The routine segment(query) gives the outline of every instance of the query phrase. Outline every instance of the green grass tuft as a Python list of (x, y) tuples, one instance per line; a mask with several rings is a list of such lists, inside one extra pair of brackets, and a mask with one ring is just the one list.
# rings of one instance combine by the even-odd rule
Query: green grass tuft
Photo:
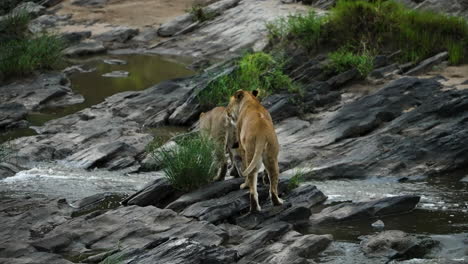
[(238, 62), (238, 69), (232, 73), (219, 78), (212, 83), (199, 94), (198, 98), (201, 105), (206, 108), (210, 108), (215, 106), (226, 105), (229, 101), (229, 97), (233, 95), (237, 90), (256, 90), (260, 91), (261, 96), (265, 96), (283, 89), (295, 93), (298, 89), (287, 75), (283, 73), (282, 69), (284, 64), (281, 60), (262, 52), (244, 55)]
[(163, 164), (163, 170), (167, 178), (175, 188), (184, 191), (188, 191), (196, 189), (211, 182), (216, 175), (219, 165), (219, 159), (220, 155), (225, 155), (222, 152), (222, 147), (208, 137), (197, 134), (182, 138), (177, 141), (178, 145), (172, 148), (166, 147), (159, 148), (155, 150), (153, 156), (159, 164)]
[(327, 66), (329, 71), (336, 73), (341, 73), (349, 70), (354, 68), (358, 70), (361, 76), (365, 77), (372, 71), (373, 67), (373, 59), (374, 57), (367, 52), (362, 54), (356, 54), (350, 51), (346, 51), (344, 48), (335, 52), (331, 52), (328, 56), (330, 60), (330, 64)]
[(20, 39), (7, 41), (0, 43), (0, 71), (4, 73), (7, 77), (23, 75), (29, 74), (36, 70), (44, 70), (51, 69), (61, 61), (62, 57), (62, 51), (65, 45), (61, 39), (52, 35), (41, 35), (30, 38)]
[(207, 11), (209, 10), (203, 7), (205, 6), (198, 4), (196, 4), (192, 6), (188, 11), (192, 16), (194, 21), (203, 22), (214, 19), (217, 15), (216, 12), (211, 11)]
[(355, 54), (362, 54), (369, 50), (380, 52), (393, 52), (401, 49), (400, 62), (419, 61), (443, 51), (449, 51), (450, 64), (458, 64), (467, 60), (468, 48), (468, 22), (462, 18), (450, 16), (429, 11), (411, 10), (394, 1), (386, 1), (340, 0), (327, 16), (319, 17), (313, 12), (303, 15), (296, 15), (281, 19), (274, 23), (267, 25), (271, 41), (276, 45), (294, 44), (313, 52), (317, 50), (338, 50), (345, 47)]
[(290, 191), (300, 186), (300, 184), (304, 182), (305, 171), (302, 169), (296, 169), (294, 172), (294, 174), (289, 181), (288, 186), (288, 190)]

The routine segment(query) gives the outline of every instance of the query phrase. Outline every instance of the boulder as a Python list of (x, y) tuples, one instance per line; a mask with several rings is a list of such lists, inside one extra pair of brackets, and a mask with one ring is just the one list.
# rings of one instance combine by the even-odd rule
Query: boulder
[[(125, 143), (116, 141), (118, 142), (111, 142), (113, 143), (95, 145), (81, 151), (75, 153), (67, 158), (64, 162), (67, 166), (78, 168), (88, 169), (97, 168), (107, 168), (111, 170), (115, 170), (125, 168), (130, 166), (135, 163), (135, 159), (130, 157), (134, 157), (137, 151), (135, 148)], [(123, 164), (115, 163), (115, 160), (119, 160), (122, 156), (129, 160)]]
[(102, 42), (98, 41), (94, 41), (88, 40), (67, 48), (63, 52), (66, 56), (70, 57), (79, 56), (89, 55), (103, 53), (107, 50), (106, 49), (102, 43)]
[(172, 36), (193, 24), (194, 23), (193, 18), (191, 14), (185, 14), (180, 16), (179, 16), (172, 20), (160, 26), (157, 32), (159, 36), (164, 37), (168, 37)]
[(346, 71), (330, 78), (331, 79), (327, 80), (327, 84), (334, 89), (337, 89), (341, 87), (351, 81), (356, 79), (361, 76), (360, 75), (359, 71), (356, 69), (353, 69)]
[(139, 31), (137, 28), (133, 28), (121, 26), (119, 27), (113, 28), (107, 31), (93, 37), (94, 38), (100, 41), (107, 42), (113, 42), (124, 43), (131, 39), (139, 33)]
[(401, 196), (391, 197), (366, 202), (348, 203), (344, 203), (328, 207), (324, 209), (319, 213), (312, 215), (310, 219), (312, 224), (330, 224), (339, 222), (366, 219), (394, 214), (405, 213), (413, 210), (419, 202), (420, 196), (408, 195)]
[(362, 238), (361, 248), (366, 255), (372, 257), (386, 257), (392, 259), (403, 259), (422, 258), (434, 248), (438, 243), (430, 238), (425, 236), (410, 235), (402, 231), (394, 230), (389, 230)]

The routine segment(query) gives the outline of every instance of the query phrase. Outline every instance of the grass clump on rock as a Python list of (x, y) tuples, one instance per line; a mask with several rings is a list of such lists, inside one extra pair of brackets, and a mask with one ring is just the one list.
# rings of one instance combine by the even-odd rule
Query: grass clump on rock
[(177, 189), (184, 191), (188, 191), (196, 189), (211, 182), (216, 175), (220, 161), (219, 157), (224, 154), (221, 146), (208, 137), (199, 134), (195, 134), (191, 136), (182, 138), (177, 141), (177, 145), (172, 147), (166, 147), (164, 146), (154, 150), (153, 156), (158, 163), (162, 164), (165, 175), (171, 184)]
[(348, 51), (344, 49), (329, 53), (328, 55), (330, 62), (328, 66), (330, 72), (341, 73), (349, 70), (354, 68), (358, 70), (361, 76), (366, 76), (372, 71), (373, 67), (373, 56), (366, 52), (359, 54), (353, 53), (352, 51)]
[(284, 64), (280, 59), (276, 59), (267, 53), (259, 52), (244, 55), (237, 63), (238, 68), (232, 73), (219, 78), (213, 82), (201, 92), (198, 97), (200, 103), (203, 107), (208, 108), (218, 106), (227, 105), (230, 97), (238, 90), (256, 90), (261, 91), (262, 97), (285, 88), (290, 91), (296, 91), (297, 88), (289, 77), (282, 70)]
[(64, 41), (59, 37), (45, 33), (34, 35), (27, 32), (28, 25), (30, 21), (30, 16), (23, 12), (15, 12), (5, 16), (0, 22), (0, 71), (4, 74), (6, 78), (29, 74), (36, 70), (44, 70), (51, 69), (61, 61), (62, 57), (62, 51), (65, 46)]
[(312, 11), (305, 15), (296, 15), (281, 19), (268, 25), (270, 38), (274, 44), (288, 45), (292, 44), (304, 48), (310, 52), (323, 51), (335, 51), (346, 47), (348, 51), (361, 56), (364, 52), (376, 53), (401, 51), (399, 58), (400, 62), (419, 61), (443, 51), (449, 51), (449, 63), (456, 64), (464, 62), (468, 54), (468, 23), (462, 18), (441, 14), (429, 11), (413, 10), (393, 1), (340, 0), (328, 15), (320, 16)]

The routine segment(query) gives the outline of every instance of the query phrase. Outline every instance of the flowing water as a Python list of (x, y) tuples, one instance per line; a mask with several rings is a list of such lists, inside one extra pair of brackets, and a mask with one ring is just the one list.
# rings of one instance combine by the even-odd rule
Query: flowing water
[[(104, 101), (108, 97), (114, 94), (127, 91), (136, 91), (145, 89), (162, 81), (195, 74), (184, 65), (178, 61), (189, 61), (179, 57), (177, 62), (167, 57), (152, 55), (110, 55), (103, 57), (95, 57), (73, 61), (72, 65), (82, 65), (82, 69), (88, 69), (93, 71), (82, 73), (77, 73), (70, 76), (73, 91), (83, 96), (85, 100), (83, 103), (73, 105), (65, 107), (41, 110), (40, 112), (30, 113), (27, 117), (28, 122), (33, 126), (40, 126), (46, 122), (55, 119), (77, 112), (86, 108)], [(33, 129), (26, 128), (5, 131), (0, 134), (0, 143), (12, 139), (36, 134)], [(128, 77), (119, 78), (103, 77), (102, 75), (115, 71), (125, 71), (129, 73)], [(103, 62), (108, 59), (116, 59), (125, 61), (127, 64), (119, 65), (112, 65)]]

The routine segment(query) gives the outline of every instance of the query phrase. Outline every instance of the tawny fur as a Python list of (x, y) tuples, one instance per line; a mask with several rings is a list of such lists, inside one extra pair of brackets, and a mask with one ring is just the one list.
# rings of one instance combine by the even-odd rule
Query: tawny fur
[[(223, 146), (226, 155), (227, 153), (234, 168), (240, 171), (234, 175), (240, 175), (241, 169), (239, 163), (239, 159), (235, 157), (238, 156), (236, 149), (231, 149), (236, 140), (235, 131), (235, 127), (231, 120), (227, 116), (226, 107), (217, 107), (205, 113), (200, 114), (200, 122), (199, 124), (200, 130), (203, 134), (211, 137), (217, 142)], [(227, 172), (228, 162), (225, 154), (224, 156), (222, 158), (222, 163), (220, 168), (214, 180), (223, 180)]]
[(251, 92), (239, 90), (230, 98), (230, 102), (228, 108), (228, 115), (236, 121), (237, 138), (239, 142), (239, 154), (242, 158), (244, 170), (243, 174), (246, 178), (246, 182), (240, 186), (243, 188), (249, 186), (251, 205), (250, 211), (261, 211), (258, 199), (257, 186), (257, 176), (262, 164), (264, 165), (270, 180), (270, 196), (274, 205), (280, 205), (284, 202), (278, 196), (278, 182), (279, 172), (278, 161), (279, 145), (270, 114), (260, 103), (256, 97), (257, 91)]

